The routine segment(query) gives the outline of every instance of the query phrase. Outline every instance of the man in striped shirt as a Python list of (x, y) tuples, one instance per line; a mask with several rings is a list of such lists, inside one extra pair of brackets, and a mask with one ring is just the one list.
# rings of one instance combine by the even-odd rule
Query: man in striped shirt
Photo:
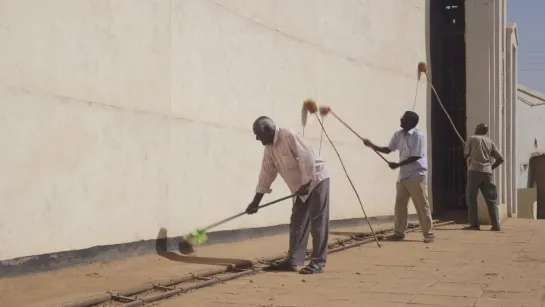
[(282, 271), (295, 271), (297, 267), (304, 264), (309, 232), (313, 235), (313, 249), (310, 263), (299, 272), (303, 274), (321, 273), (326, 264), (329, 226), (329, 174), (324, 160), (315, 153), (302, 137), (292, 131), (276, 127), (275, 123), (269, 117), (261, 116), (253, 123), (253, 131), (256, 137), (265, 147), (260, 174), (255, 196), (247, 209), (248, 214), (256, 213), (264, 194), (272, 192), (270, 188), (279, 173), (290, 190), (298, 195), (293, 205), (290, 226), (289, 249), (287, 258), (268, 267), (269, 270)]

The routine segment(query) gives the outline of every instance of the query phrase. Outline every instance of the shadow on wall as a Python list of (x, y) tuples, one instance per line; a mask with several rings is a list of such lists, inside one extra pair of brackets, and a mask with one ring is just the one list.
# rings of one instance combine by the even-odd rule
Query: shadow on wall
[[(156, 253), (160, 256), (172, 261), (195, 264), (216, 265), (227, 266), (248, 267), (252, 266), (251, 260), (228, 258), (200, 257), (194, 255), (190, 256), (183, 255), (175, 252), (169, 251), (169, 245), (168, 232), (165, 228), (161, 228), (158, 233), (156, 241)], [(184, 240), (182, 238), (178, 243), (178, 248), (179, 250), (184, 243)]]

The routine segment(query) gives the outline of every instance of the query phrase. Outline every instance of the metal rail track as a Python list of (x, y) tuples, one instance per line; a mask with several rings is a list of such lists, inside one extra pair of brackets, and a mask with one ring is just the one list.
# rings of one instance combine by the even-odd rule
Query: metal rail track
[[(286, 253), (282, 253), (274, 256), (258, 258), (242, 263), (236, 263), (230, 264), (225, 267), (215, 268), (208, 269), (153, 283), (147, 283), (128, 289), (121, 291), (109, 291), (105, 293), (59, 305), (58, 307), (133, 307), (141, 306), (155, 302), (177, 295), (190, 292), (205, 287), (228, 281), (234, 279), (255, 274), (262, 271), (266, 265), (274, 261), (282, 259), (286, 257)], [(329, 253), (333, 253), (338, 252), (374, 241), (374, 236), (370, 233), (359, 234), (333, 240), (328, 245)], [(393, 228), (377, 231), (376, 233), (379, 239), (383, 239), (386, 234), (393, 233)], [(439, 227), (454, 224), (454, 221), (443, 222), (439, 221), (434, 221), (434, 227)], [(409, 225), (407, 232), (412, 232), (418, 230), (419, 225), (415, 223)], [(307, 258), (311, 252), (307, 251)]]

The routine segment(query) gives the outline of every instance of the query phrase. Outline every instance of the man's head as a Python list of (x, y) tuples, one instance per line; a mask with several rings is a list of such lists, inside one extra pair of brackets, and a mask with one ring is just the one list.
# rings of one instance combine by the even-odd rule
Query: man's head
[(475, 134), (478, 135), (486, 135), (488, 132), (488, 126), (486, 124), (482, 123), (481, 123), (477, 125), (475, 129)]
[(273, 143), (276, 131), (276, 127), (274, 122), (269, 118), (265, 116), (259, 116), (255, 121), (253, 125), (253, 131), (256, 137), (256, 140), (260, 141), (264, 146), (269, 145)]
[(400, 125), (403, 130), (408, 131), (416, 127), (419, 121), (419, 117), (418, 114), (412, 111), (406, 111), (400, 120)]

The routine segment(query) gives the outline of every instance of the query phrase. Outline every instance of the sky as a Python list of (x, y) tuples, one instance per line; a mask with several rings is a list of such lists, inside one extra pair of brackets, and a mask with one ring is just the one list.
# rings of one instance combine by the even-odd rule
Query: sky
[(511, 23), (516, 23), (519, 41), (519, 83), (535, 90), (545, 93), (545, 0), (507, 0), (507, 21)]

